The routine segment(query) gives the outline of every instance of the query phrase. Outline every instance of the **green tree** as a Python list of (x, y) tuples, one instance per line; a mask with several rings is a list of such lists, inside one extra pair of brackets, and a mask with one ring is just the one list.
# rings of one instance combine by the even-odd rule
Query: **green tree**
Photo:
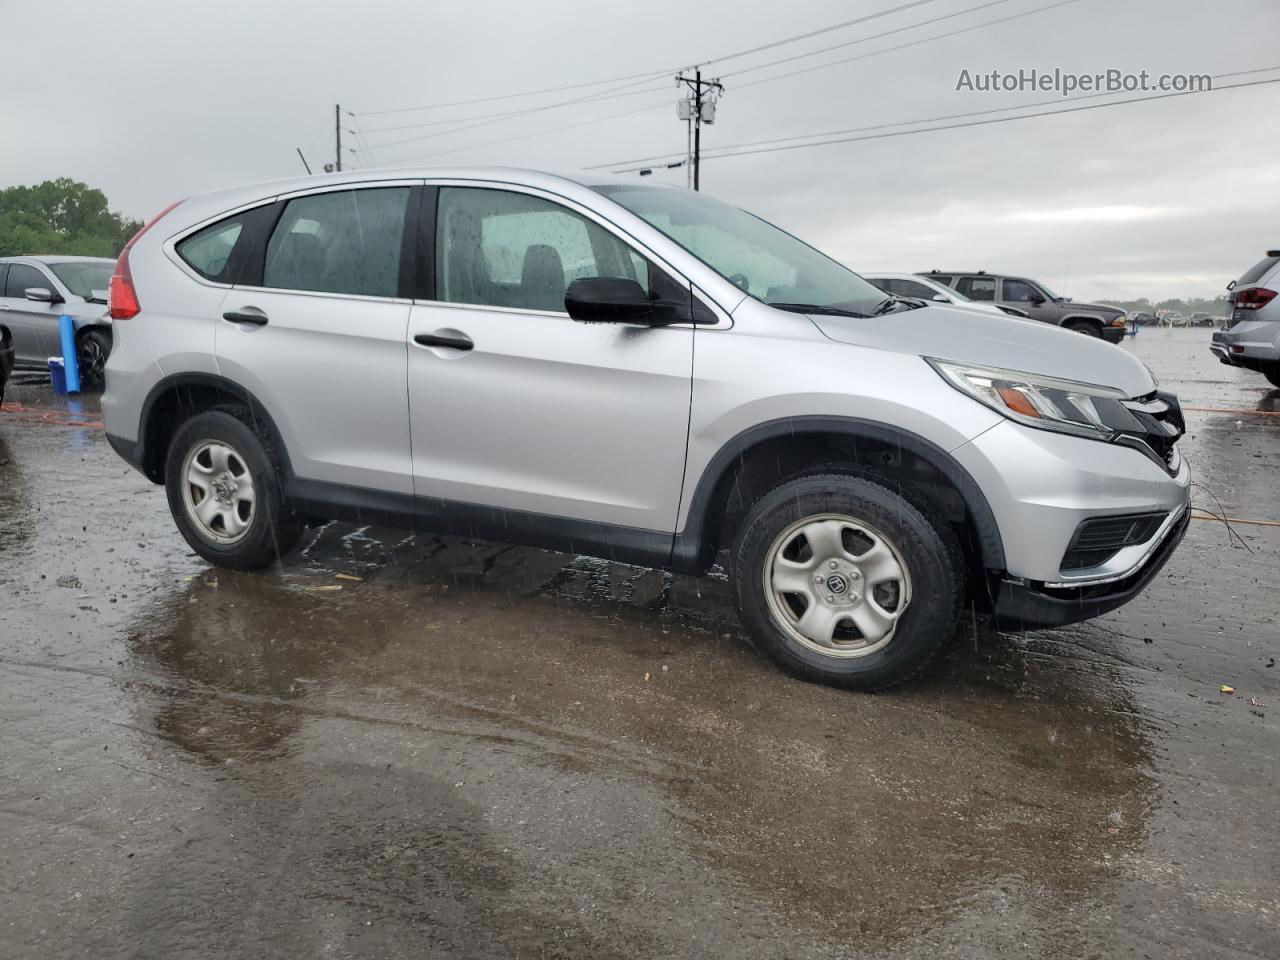
[(28, 254), (53, 254), (115, 257), (131, 236), (141, 227), (141, 223), (110, 211), (106, 197), (101, 191), (67, 178), (59, 178), (31, 186), (17, 186), (0, 190), (0, 256)]

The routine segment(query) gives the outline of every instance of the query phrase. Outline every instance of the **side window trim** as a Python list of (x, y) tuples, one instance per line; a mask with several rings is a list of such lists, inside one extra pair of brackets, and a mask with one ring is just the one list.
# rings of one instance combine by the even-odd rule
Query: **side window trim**
[[(289, 201), (297, 198), (333, 192), (392, 187), (410, 187), (410, 193), (405, 216), (407, 231), (415, 205), (414, 191), (423, 186), (423, 179), (401, 178), (382, 180), (360, 181), (306, 188), (258, 199), (216, 214), (168, 238), (163, 248), (168, 258), (191, 278), (204, 285), (229, 289), (250, 289), (362, 300), (405, 302), (412, 301), (413, 287), (404, 287), (405, 267), (404, 254), (413, 252), (404, 247), (402, 238), (400, 286), (395, 297), (362, 295), (300, 290), (292, 291), (262, 286), (267, 245)], [(185, 239), (223, 220), (260, 208), (270, 208), (263, 230), (255, 239), (254, 245), (246, 250), (246, 274), (235, 284), (208, 280), (191, 268), (176, 251), (176, 246)]]
[(565, 311), (548, 311), (515, 307), (458, 303), (436, 299), (435, 254), (438, 220), (438, 191), (444, 187), (487, 189), (518, 193), (548, 201), (588, 220), (610, 234), (683, 289), (688, 289), (695, 306), (695, 316), (709, 313), (716, 318), (714, 323), (686, 323), (670, 325), (675, 328), (696, 326), (705, 331), (732, 327), (731, 315), (664, 258), (655, 253), (646, 245), (591, 209), (567, 197), (524, 184), (495, 181), (443, 178), (426, 180), (424, 199), (421, 209), (421, 233), (419, 245), (419, 275), (417, 305), (445, 307), (562, 318), (569, 318)]

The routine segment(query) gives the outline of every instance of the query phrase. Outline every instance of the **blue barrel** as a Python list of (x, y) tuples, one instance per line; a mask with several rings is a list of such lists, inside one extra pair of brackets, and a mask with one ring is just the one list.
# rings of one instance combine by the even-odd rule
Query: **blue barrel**
[(66, 393), (79, 393), (81, 387), (78, 369), (78, 359), (75, 346), (75, 332), (73, 319), (66, 315), (60, 315), (60, 330)]

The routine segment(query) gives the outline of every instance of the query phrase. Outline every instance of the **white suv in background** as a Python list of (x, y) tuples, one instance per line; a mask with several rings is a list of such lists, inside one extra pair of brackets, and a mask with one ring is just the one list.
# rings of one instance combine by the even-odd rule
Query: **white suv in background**
[(1029, 319), (1029, 315), (1023, 311), (1009, 306), (975, 301), (951, 288), (927, 278), (908, 273), (894, 273), (877, 272), (870, 274), (861, 274), (865, 279), (891, 295), (922, 300), (932, 303), (942, 303), (986, 313), (1001, 314)]

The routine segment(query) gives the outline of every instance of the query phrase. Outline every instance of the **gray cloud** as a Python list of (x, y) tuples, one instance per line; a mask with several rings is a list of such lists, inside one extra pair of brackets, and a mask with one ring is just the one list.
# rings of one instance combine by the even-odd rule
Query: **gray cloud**
[[(437, 111), (373, 116), (373, 112), (652, 71), (702, 60), (896, 5), (892, 0), (745, 5), (731, 0), (618, 2), (337, 3), (230, 0), (216, 5), (137, 0), (57, 3), (8, 0), (4, 12), (7, 36), (55, 38), (56, 42), (6, 45), (6, 74), (20, 79), (0, 103), (6, 146), (0, 154), (0, 184), (27, 183), (65, 174), (103, 188), (116, 208), (143, 218), (179, 196), (302, 172), (295, 146), (317, 165), (331, 158), (333, 103), (358, 113), (343, 125), (364, 130), (453, 117), (462, 119), (589, 94), (592, 89)], [(776, 221), (860, 269), (982, 268), (1027, 273), (1077, 297), (1212, 295), (1279, 240), (1276, 155), (1280, 133), (1268, 122), (1280, 85), (911, 136), (706, 162), (703, 188)], [(1279, 65), (1280, 6), (1272, 0), (1081, 2), (897, 52), (756, 86), (747, 83), (842, 56), (836, 53), (727, 79), (716, 125), (706, 130), (706, 147), (1017, 105), (1047, 99), (1046, 94), (955, 92), (959, 73), (1022, 68), (1214, 73)], [(348, 165), (367, 166), (466, 148), (422, 163), (502, 163), (566, 169), (684, 149), (684, 126), (675, 118), (676, 87), (660, 76), (634, 96), (543, 111), (394, 148), (392, 140), (441, 132), (440, 127), (346, 137)], [(979, 0), (937, 0), (912, 11), (707, 69), (731, 74), (757, 63), (976, 6)], [(1011, 0), (985, 11), (848, 49), (847, 57), (1043, 6), (1051, 0)], [(655, 104), (631, 117), (585, 123)], [(682, 170), (654, 176), (683, 183)]]

